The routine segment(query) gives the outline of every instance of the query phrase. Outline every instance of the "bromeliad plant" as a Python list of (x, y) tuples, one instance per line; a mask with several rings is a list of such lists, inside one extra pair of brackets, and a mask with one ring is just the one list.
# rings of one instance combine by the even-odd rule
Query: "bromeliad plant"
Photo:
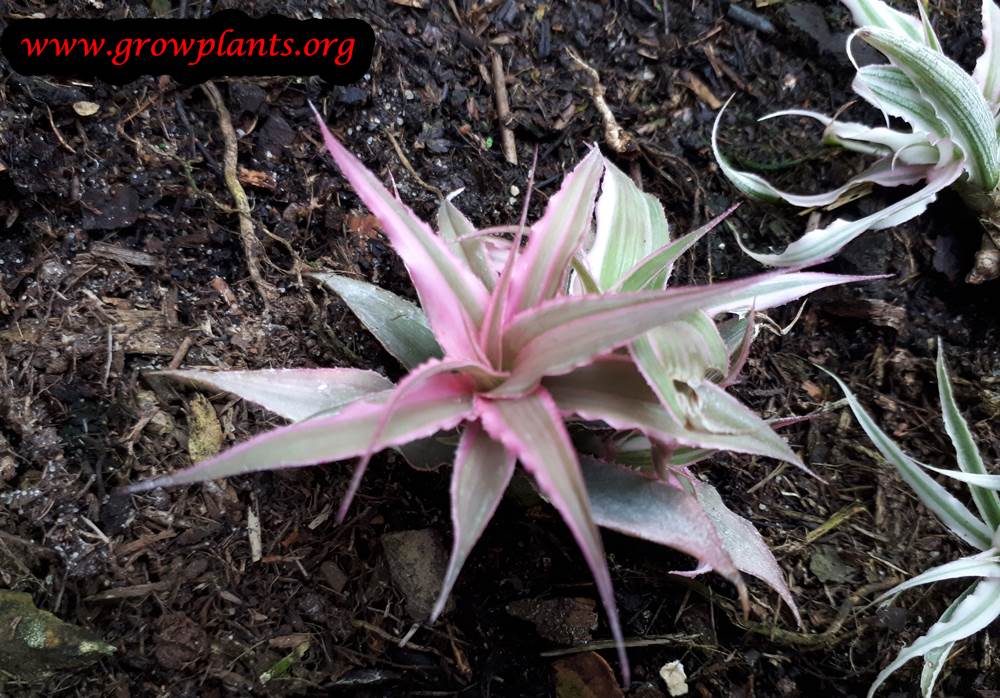
[[(395, 385), (373, 372), (347, 368), (224, 372), (174, 371), (167, 374), (233, 392), (293, 420), (291, 425), (269, 431), (186, 470), (129, 486), (130, 493), (247, 473), (360, 458), (337, 515), (342, 521), (373, 453), (397, 447), (411, 463), (435, 462), (442, 445), (427, 439), (438, 432), (459, 429), (451, 486), (454, 547), (434, 616), (438, 616), (466, 558), (495, 511), (519, 461), (568, 525), (592, 570), (628, 682), (628, 669), (610, 579), (597, 524), (672, 546), (698, 559), (698, 571), (714, 570), (736, 584), (747, 606), (740, 568), (764, 579), (791, 601), (773, 558), (750, 524), (727, 510), (709, 486), (679, 487), (622, 467), (577, 455), (565, 420), (597, 422), (619, 430), (634, 430), (656, 443), (768, 455), (801, 464), (793, 452), (767, 429), (709, 411), (711, 424), (679, 419), (661, 404), (656, 388), (624, 348), (647, 333), (667, 323), (780, 304), (817, 289), (858, 279), (821, 273), (779, 272), (704, 286), (664, 289), (678, 243), (654, 246), (626, 276), (636, 284), (602, 293), (567, 294), (570, 270), (591, 229), (597, 192), (606, 165), (596, 147), (566, 178), (538, 221), (526, 228), (527, 201), (513, 243), (478, 233), (448, 200), (442, 204), (437, 235), (335, 139), (316, 114), (329, 152), (362, 201), (379, 218), (383, 231), (407, 267), (422, 309), (362, 282), (327, 274), (316, 275), (345, 299), (362, 320), (411, 371)], [(666, 340), (657, 350), (662, 360), (671, 346)]]
[[(885, 459), (890, 463), (921, 500), (954, 535), (981, 552), (930, 569), (890, 590), (880, 600), (891, 599), (903, 591), (925, 584), (957, 578), (971, 578), (975, 580), (947, 609), (927, 633), (906, 648), (879, 674), (869, 692), (869, 698), (890, 675), (911, 659), (924, 657), (920, 683), (922, 696), (930, 698), (936, 681), (956, 642), (972, 636), (993, 623), (1000, 615), (1000, 496), (1000, 475), (989, 474), (966, 422), (956, 404), (944, 357), (943, 347), (940, 341), (936, 367), (942, 415), (947, 433), (954, 445), (959, 470), (929, 466), (913, 460), (886, 434), (881, 430), (842, 381), (834, 376), (847, 398), (850, 407), (864, 430)], [(927, 471), (944, 475), (967, 484), (979, 515), (975, 514), (929, 475)]]
[[(867, 230), (887, 228), (921, 215), (941, 190), (952, 185), (979, 215), (984, 229), (981, 248), (967, 280), (974, 284), (1000, 277), (1000, 143), (997, 132), (997, 115), (1000, 110), (1000, 8), (991, 0), (982, 0), (984, 51), (971, 76), (944, 54), (921, 0), (917, 0), (919, 18), (896, 10), (881, 0), (843, 0), (858, 27), (847, 41), (849, 54), (854, 38), (859, 38), (889, 58), (889, 63), (859, 67), (852, 87), (857, 94), (884, 114), (887, 126), (879, 128), (839, 120), (811, 111), (787, 110), (764, 117), (801, 116), (817, 120), (826, 126), (822, 142), (880, 158), (868, 169), (833, 191), (815, 195), (799, 195), (781, 191), (756, 174), (738, 170), (720, 151), (717, 140), (721, 110), (712, 133), (713, 152), (725, 175), (743, 192), (756, 199), (785, 202), (802, 207), (827, 206), (874, 184), (885, 186), (923, 184), (922, 188), (895, 204), (857, 221), (836, 220), (826, 227), (809, 232), (779, 254), (748, 253), (766, 266), (789, 267), (815, 264), (836, 254), (843, 246)], [(899, 117), (910, 125), (910, 130), (889, 128), (889, 117)]]

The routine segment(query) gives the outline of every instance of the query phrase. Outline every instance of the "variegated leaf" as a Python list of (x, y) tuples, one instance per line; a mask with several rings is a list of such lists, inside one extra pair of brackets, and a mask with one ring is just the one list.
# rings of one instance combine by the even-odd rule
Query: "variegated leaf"
[(842, 0), (843, 4), (851, 11), (856, 26), (861, 27), (871, 26), (878, 27), (900, 33), (915, 41), (925, 42), (926, 38), (924, 29), (919, 19), (894, 9), (882, 0)]
[[(136, 483), (125, 489), (132, 494), (157, 488), (199, 482), (258, 471), (298, 467), (342, 460), (363, 455), (371, 446), (372, 439), (379, 429), (386, 403), (384, 397), (380, 402), (373, 399), (356, 401), (332, 416), (310, 419), (272, 430), (240, 444), (214, 457), (173, 474)], [(408, 395), (398, 404), (392, 418), (383, 428), (374, 450), (378, 450), (432, 435), (439, 431), (453, 428), (473, 415), (470, 385), (464, 377), (444, 374)]]
[(995, 490), (1000, 490), (1000, 475), (989, 476), (971, 432), (955, 401), (953, 391), (944, 356), (943, 344), (939, 338), (936, 368), (942, 414), (947, 432), (955, 448), (957, 461), (962, 471), (970, 476), (978, 476), (986, 482), (976, 482), (965, 480), (970, 486), (971, 494), (979, 512), (989, 527), (995, 529), (1000, 528), (1000, 497)]
[(903, 648), (894, 661), (881, 671), (869, 691), (868, 698), (872, 698), (878, 688), (893, 673), (911, 659), (924, 656), (931, 651), (971, 636), (988, 626), (1000, 616), (1000, 579), (987, 578), (977, 583), (971, 593), (960, 601), (948, 618), (942, 618), (930, 628), (928, 632), (909, 646)]
[(985, 48), (984, 52), (977, 61), (973, 74), (973, 78), (980, 87), (985, 98), (990, 105), (995, 115), (1000, 108), (1000, 9), (994, 0), (982, 0), (982, 29)]
[(885, 459), (892, 465), (920, 499), (955, 535), (981, 550), (989, 549), (992, 545), (992, 531), (949, 492), (932, 478), (915, 462), (886, 434), (877, 425), (843, 381), (830, 372), (825, 371), (836, 381), (848, 400), (848, 404), (862, 428)]
[(965, 577), (1000, 578), (1000, 552), (994, 549), (990, 549), (981, 553), (949, 562), (932, 568), (894, 587), (875, 601), (879, 603), (893, 598), (904, 591), (923, 585)]
[(623, 685), (630, 685), (630, 671), (602, 541), (594, 522), (578, 459), (555, 403), (547, 392), (541, 388), (527, 396), (516, 399), (490, 400), (477, 397), (476, 406), (484, 430), (513, 453), (534, 478), (540, 489), (560, 514), (575, 538), (589, 566), (608, 617), (608, 621), (622, 667)]
[(894, 204), (856, 221), (835, 220), (827, 226), (810, 231), (797, 240), (789, 244), (783, 252), (775, 254), (757, 253), (746, 248), (737, 235), (736, 240), (745, 253), (762, 264), (774, 267), (796, 267), (811, 266), (830, 259), (846, 245), (867, 231), (891, 227), (921, 215), (930, 203), (935, 201), (939, 192), (957, 181), (964, 174), (964, 166), (959, 162), (954, 162), (944, 167), (927, 170), (927, 182), (923, 188)]
[(442, 351), (422, 309), (412, 302), (384, 289), (367, 282), (332, 273), (315, 273), (310, 275), (335, 292), (390, 354), (406, 368), (412, 368), (431, 358), (441, 358)]
[(627, 292), (647, 290), (656, 290), (665, 286), (669, 278), (676, 260), (709, 232), (713, 230), (737, 208), (738, 204), (731, 207), (721, 214), (702, 226), (652, 252), (644, 258), (640, 260), (614, 285), (612, 290)]
[[(870, 155), (882, 157), (893, 156), (894, 162), (912, 165), (933, 165), (939, 162), (940, 154), (937, 148), (930, 144), (925, 133), (909, 133), (886, 127), (870, 127), (860, 123), (840, 121), (816, 112), (805, 110), (786, 110), (770, 114), (761, 120), (785, 116), (799, 116), (816, 120), (825, 125), (823, 143)], [(890, 182), (880, 181), (883, 186), (890, 186)]]
[(962, 149), (972, 180), (986, 191), (992, 191), (1000, 181), (1000, 147), (992, 110), (985, 100), (979, 87), (969, 74), (954, 62), (926, 45), (884, 29), (866, 27), (856, 31), (857, 36), (890, 58), (907, 76), (933, 106), (937, 115), (947, 126), (952, 140)]
[(902, 69), (894, 65), (884, 64), (873, 64), (859, 68), (852, 84), (852, 89), (860, 96), (882, 112), (887, 117), (893, 116), (901, 118), (912, 126), (916, 131), (927, 135), (929, 143), (933, 144), (950, 137), (950, 130), (946, 123), (939, 118), (933, 105)]
[[(952, 641), (939, 646), (927, 652), (924, 656), (924, 663), (922, 668), (920, 681), (921, 695), (925, 698), (932, 698), (934, 687), (940, 674), (946, 663), (953, 648), (957, 641)], [(943, 622), (949, 622), (954, 615), (956, 610), (964, 600), (976, 587), (972, 585), (951, 603), (939, 619)]]
[[(585, 257), (588, 267), (601, 291), (607, 291), (620, 282), (633, 267), (652, 252), (668, 244), (671, 238), (662, 204), (653, 196), (642, 192), (628, 176), (605, 158), (605, 171), (600, 194), (596, 207), (596, 231)], [(668, 280), (664, 269), (649, 283), (648, 288), (663, 288)]]
[(850, 180), (842, 186), (830, 191), (813, 195), (803, 195), (779, 190), (762, 177), (754, 173), (739, 170), (723, 155), (718, 142), (718, 134), (722, 116), (731, 98), (717, 115), (713, 128), (711, 142), (713, 153), (723, 173), (738, 189), (751, 198), (771, 202), (783, 201), (792, 205), (806, 208), (830, 205), (852, 190), (869, 183), (890, 186), (915, 183), (927, 176), (928, 168), (923, 166), (900, 164), (894, 166), (891, 158), (884, 158), (865, 171)]

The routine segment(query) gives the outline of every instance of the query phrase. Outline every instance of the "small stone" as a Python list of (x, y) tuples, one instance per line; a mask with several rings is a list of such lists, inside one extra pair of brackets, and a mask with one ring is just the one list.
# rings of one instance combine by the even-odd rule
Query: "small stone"
[(666, 685), (669, 695), (673, 697), (687, 695), (689, 688), (686, 679), (686, 673), (682, 663), (678, 659), (667, 663), (661, 667), (659, 673)]
[(592, 640), (591, 634), (598, 624), (595, 601), (589, 598), (560, 598), (543, 600), (535, 599), (522, 599), (508, 604), (506, 609), (509, 614), (517, 618), (533, 623), (539, 635), (543, 638), (559, 644), (568, 645), (580, 644)]
[(849, 581), (853, 577), (855, 569), (846, 563), (835, 548), (828, 546), (820, 546), (811, 556), (809, 562), (809, 570), (823, 583), (841, 583)]
[(328, 586), (338, 593), (342, 593), (349, 579), (346, 573), (333, 561), (327, 560), (322, 563), (320, 567), (320, 571)]
[(100, 106), (94, 102), (86, 101), (77, 101), (72, 104), (72, 107), (76, 114), (82, 117), (87, 117), (92, 116), (100, 110)]
[(67, 267), (61, 261), (54, 259), (49, 259), (42, 263), (38, 271), (38, 281), (44, 285), (56, 285), (64, 279), (68, 273)]
[(199, 658), (208, 650), (209, 644), (208, 636), (200, 626), (182, 613), (174, 613), (161, 617), (157, 624), (158, 630), (154, 652), (157, 661), (166, 669), (179, 670)]
[(232, 101), (235, 107), (234, 111), (242, 113), (257, 113), (265, 103), (267, 98), (267, 93), (257, 85), (247, 82), (235, 81), (230, 83), (229, 88), (229, 93)]
[[(405, 599), (407, 612), (414, 621), (423, 622), (429, 618), (440, 591), (447, 563), (446, 551), (435, 531), (427, 529), (388, 533), (382, 536), (381, 541), (393, 582)], [(445, 606), (445, 613), (451, 609), (451, 601)]]

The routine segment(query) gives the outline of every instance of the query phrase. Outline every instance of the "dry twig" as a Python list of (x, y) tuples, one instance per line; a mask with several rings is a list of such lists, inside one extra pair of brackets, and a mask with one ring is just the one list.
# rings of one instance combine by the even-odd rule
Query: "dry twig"
[(226, 185), (234, 199), (239, 216), (239, 225), (240, 237), (251, 280), (264, 300), (265, 306), (274, 298), (275, 292), (273, 287), (264, 280), (260, 266), (260, 260), (264, 255), (263, 245), (255, 233), (248, 199), (238, 177), (238, 162), (237, 137), (230, 114), (217, 87), (209, 80), (201, 86), (217, 113), (224, 144), (223, 174)]
[(630, 134), (620, 127), (613, 113), (605, 100), (605, 88), (601, 82), (598, 72), (581, 58), (572, 48), (566, 47), (567, 53), (589, 77), (591, 84), (587, 89), (600, 116), (604, 127), (604, 138), (607, 145), (614, 151), (618, 153), (625, 153), (633, 148), (634, 140)]
[(491, 51), (492, 81), (494, 89), (495, 101), (500, 128), (501, 144), (504, 156), (507, 162), (514, 165), (518, 164), (516, 149), (516, 144), (513, 131), (507, 125), (510, 114), (509, 100), (506, 85), (506, 80), (501, 57), (496, 51)]

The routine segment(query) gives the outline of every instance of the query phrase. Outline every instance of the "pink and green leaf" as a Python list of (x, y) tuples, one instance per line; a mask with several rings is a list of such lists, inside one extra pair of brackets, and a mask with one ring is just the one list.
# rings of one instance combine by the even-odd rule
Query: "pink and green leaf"
[(521, 398), (493, 400), (477, 397), (476, 405), (484, 430), (514, 454), (535, 480), (539, 488), (561, 515), (578, 543), (594, 577), (598, 592), (606, 611), (622, 668), (623, 685), (628, 686), (630, 682), (630, 671), (603, 545), (594, 521), (578, 459), (554, 400), (544, 389), (540, 388)]
[(434, 607), (431, 617), (431, 623), (440, 615), (467, 557), (493, 516), (514, 473), (516, 458), (501, 443), (488, 436), (476, 422), (466, 425), (461, 437), (456, 455), (451, 482), (451, 512), (454, 538), (450, 559), (439, 597)]
[(800, 458), (762, 421), (763, 427), (748, 421), (744, 433), (737, 434), (717, 433), (693, 429), (678, 424), (658, 400), (632, 362), (622, 357), (600, 359), (563, 376), (546, 378), (544, 384), (564, 414), (578, 416), (584, 419), (603, 421), (613, 428), (622, 431), (637, 429), (649, 437), (667, 443), (676, 443), (690, 448), (724, 450), (775, 458), (805, 468)]
[[(342, 460), (363, 455), (369, 449), (386, 407), (386, 393), (380, 393), (381, 398), (354, 402), (332, 416), (310, 419), (272, 430), (233, 447), (219, 455), (173, 474), (137, 483), (125, 488), (129, 492), (140, 492), (156, 488), (199, 482), (253, 472), (306, 466)], [(464, 377), (446, 374), (438, 376), (401, 400), (375, 445), (375, 451), (399, 445), (455, 427), (474, 415), (471, 385)]]
[(590, 457), (582, 457), (580, 463), (589, 496), (594, 520), (599, 526), (678, 550), (696, 559), (699, 567), (717, 572), (735, 585), (744, 594), (746, 586), (717, 532), (715, 526), (696, 497), (680, 488), (615, 464), (602, 462)]
[(331, 414), (353, 402), (392, 390), (393, 383), (374, 371), (350, 368), (317, 368), (313, 369), (274, 369), (218, 371), (196, 370), (176, 370), (158, 371), (150, 375), (169, 377), (231, 394), (259, 405), (291, 421), (300, 421), (321, 413)]
[(712, 315), (725, 311), (747, 310), (751, 307), (765, 308), (788, 301), (824, 287), (860, 280), (866, 278), (800, 272), (783, 274), (766, 274), (734, 281), (664, 290), (589, 296), (568, 296), (548, 301), (514, 317), (505, 334), (505, 356), (511, 357), (510, 376), (494, 395), (514, 395), (531, 390), (541, 377), (565, 373), (625, 344), (652, 329), (700, 310)]
[(409, 397), (419, 395), (421, 391), (433, 387), (434, 382), (444, 376), (453, 377), (461, 375), (472, 382), (487, 377), (495, 377), (495, 373), (489, 368), (464, 360), (444, 360), (432, 359), (416, 367), (403, 377), (381, 406), (383, 411), (370, 438), (368, 447), (364, 452), (356, 466), (347, 490), (338, 509), (336, 520), (339, 524), (345, 519), (349, 507), (365, 473), (371, 457), (379, 448), (383, 435)]
[(379, 220), (393, 247), (403, 260), (439, 343), (450, 356), (471, 359), (482, 359), (476, 335), (489, 297), (486, 288), (465, 263), (448, 248), (447, 244), (406, 206), (392, 195), (370, 171), (333, 136), (317, 112), (316, 117), (327, 148), (340, 169), (360, 198)]
[(513, 272), (507, 315), (512, 315), (522, 310), (532, 308), (542, 301), (555, 297), (563, 288), (572, 261), (593, 224), (594, 206), (604, 162), (599, 150), (595, 147), (565, 178), (559, 191), (549, 200), (542, 218), (532, 225), (528, 241)]
[(762, 580), (778, 593), (791, 610), (797, 622), (801, 625), (801, 619), (796, 605), (782, 572), (769, 548), (752, 523), (736, 514), (726, 507), (716, 489), (707, 483), (693, 478), (695, 493), (707, 516), (713, 521), (716, 531), (733, 560), (738, 569)]
[(412, 368), (431, 358), (440, 358), (443, 353), (430, 327), (425, 313), (415, 304), (389, 291), (367, 282), (332, 273), (313, 273), (312, 276), (337, 294), (386, 350), (406, 368)]

